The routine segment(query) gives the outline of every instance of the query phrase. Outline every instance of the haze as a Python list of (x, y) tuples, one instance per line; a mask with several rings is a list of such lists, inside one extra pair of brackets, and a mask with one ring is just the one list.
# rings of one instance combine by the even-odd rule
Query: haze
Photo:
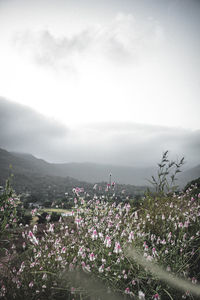
[[(185, 155), (187, 160), (194, 165), (199, 163), (200, 146), (199, 139), (200, 120), (199, 116), (200, 106), (199, 98), (200, 82), (200, 40), (199, 36), (200, 10), (200, 2), (196, 0), (159, 0), (123, 0), (99, 1), (25, 0), (0, 0), (0, 67), (1, 137), (0, 146), (12, 150), (29, 152), (52, 161), (90, 161), (94, 162), (132, 165), (151, 164), (160, 156), (162, 151), (168, 149), (177, 155)], [(14, 118), (9, 117), (6, 123), (5, 116), (9, 106)], [(15, 114), (20, 106), (21, 112), (17, 117), (27, 123), (20, 124)], [(26, 118), (30, 111), (35, 114), (33, 119)], [(36, 125), (35, 119), (42, 121)]]

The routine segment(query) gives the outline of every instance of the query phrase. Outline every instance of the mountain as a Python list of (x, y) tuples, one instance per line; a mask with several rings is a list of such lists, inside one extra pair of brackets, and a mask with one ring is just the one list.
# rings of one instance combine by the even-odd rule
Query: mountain
[(181, 186), (183, 187), (189, 182), (200, 177), (200, 165), (197, 165), (199, 166), (194, 167), (184, 171), (185, 172), (180, 173), (179, 178), (180, 183), (181, 181)]
[(80, 180), (94, 183), (104, 181), (109, 181), (110, 173), (112, 181), (123, 184), (141, 185), (139, 186), (149, 185), (148, 180), (152, 174), (155, 168), (136, 168), (124, 166), (106, 165), (102, 164), (88, 163), (68, 163), (66, 164), (55, 165), (56, 170), (63, 176), (69, 175)]
[[(39, 203), (52, 202), (55, 200), (64, 201), (66, 200), (66, 193), (73, 198), (73, 194), (72, 191), (74, 187), (83, 187), (85, 191), (89, 193), (90, 195), (96, 192), (93, 188), (94, 184), (90, 182), (94, 182), (101, 181), (102, 190), (104, 190), (108, 182), (108, 176), (112, 166), (104, 166), (92, 164), (52, 164), (37, 158), (30, 154), (22, 153), (9, 152), (3, 149), (0, 149), (0, 185), (4, 186), (9, 175), (13, 174), (12, 180), (11, 184), (18, 194), (30, 195), (31, 199), (29, 202), (41, 202)], [(141, 186), (118, 184), (115, 190), (116, 195), (120, 195), (123, 189), (127, 190), (125, 195), (142, 195), (146, 189), (146, 186)], [(76, 176), (76, 179), (70, 176)]]
[(17, 174), (22, 173), (27, 175), (46, 176), (46, 175), (51, 176), (68, 177), (75, 178), (78, 180), (87, 182), (91, 183), (102, 182), (102, 181), (107, 182), (109, 181), (110, 172), (112, 175), (111, 180), (119, 183), (124, 184), (140, 185), (141, 186), (148, 185), (148, 178), (150, 178), (154, 171), (154, 168), (136, 168), (124, 166), (104, 165), (92, 163), (67, 163), (61, 164), (49, 163), (42, 159), (39, 159), (30, 154), (23, 153), (9, 152), (0, 148), (0, 163), (1, 173), (5, 172), (7, 177), (9, 173), (9, 165), (12, 165), (12, 173)]
[(55, 167), (41, 159), (38, 159), (31, 155), (30, 154), (14, 153), (9, 152), (3, 149), (0, 149), (0, 185), (4, 186), (6, 181), (11, 174), (13, 174), (12, 181), (12, 185), (18, 194), (19, 193), (29, 191), (38, 197), (47, 199), (50, 193), (52, 197), (53, 193), (57, 197), (62, 197), (67, 192), (71, 192), (74, 187), (81, 186), (90, 189), (92, 188), (92, 184), (88, 184), (75, 179), (68, 176), (59, 176), (58, 172), (53, 172), (54, 168)]
[[(30, 154), (23, 153), (9, 152), (0, 148), (0, 180), (8, 177), (10, 171), (8, 166), (12, 164), (12, 173), (16, 176), (25, 176), (30, 178), (37, 177), (53, 176), (59, 178), (66, 178), (66, 181), (74, 182), (77, 186), (78, 181), (91, 183), (104, 182), (108, 182), (109, 180), (110, 172), (112, 175), (112, 181), (122, 184), (130, 184), (136, 186), (140, 186), (149, 185), (148, 180), (152, 175), (156, 174), (156, 167), (148, 168), (137, 168), (124, 166), (104, 165), (89, 163), (67, 163), (61, 164), (49, 163), (42, 159), (39, 159)], [(196, 178), (200, 177), (200, 165), (194, 168), (186, 170), (180, 173), (178, 183), (181, 188), (185, 186), (190, 181)]]

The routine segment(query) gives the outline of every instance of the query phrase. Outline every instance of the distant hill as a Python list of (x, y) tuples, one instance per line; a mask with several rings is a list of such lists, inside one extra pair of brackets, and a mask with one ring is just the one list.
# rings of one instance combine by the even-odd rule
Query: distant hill
[[(50, 164), (29, 154), (13, 153), (0, 149), (0, 185), (5, 185), (5, 182), (12, 173), (13, 175), (12, 184), (16, 191), (19, 193), (27, 191), (31, 191), (32, 193), (39, 194), (45, 193), (51, 189), (53, 189), (56, 195), (64, 195), (65, 192), (72, 191), (73, 188), (77, 186), (86, 186), (87, 184), (75, 179), (68, 176), (57, 176), (58, 172), (53, 172), (54, 167)], [(91, 188), (92, 184), (88, 184), (88, 188)]]
[(184, 186), (189, 182), (200, 177), (200, 165), (199, 165), (195, 167), (194, 167), (184, 171), (185, 172), (180, 173), (179, 178), (179, 180), (181, 184), (181, 186)]
[[(22, 153), (9, 152), (3, 149), (0, 149), (0, 185), (4, 186), (9, 175), (13, 174), (12, 185), (17, 193), (25, 193), (30, 192), (32, 199), (42, 203), (48, 200), (52, 201), (55, 199), (62, 199), (66, 193), (72, 195), (72, 189), (75, 187), (83, 187), (85, 191), (93, 194), (95, 192), (93, 189), (94, 183), (100, 182), (101, 188), (105, 188), (108, 181), (108, 176), (111, 170), (111, 166), (103, 166), (92, 164), (52, 164), (37, 158), (30, 154)], [(124, 188), (127, 195), (142, 195), (147, 188), (144, 186), (138, 187), (134, 185), (117, 184), (117, 190), (119, 194)], [(76, 179), (72, 178), (76, 176)]]
[[(49, 163), (44, 160), (37, 158), (30, 154), (12, 152), (8, 152), (4, 150), (0, 150), (0, 157), (1, 155), (1, 151), (4, 152), (4, 156), (5, 160), (4, 165), (8, 166), (9, 164), (13, 164), (13, 172), (21, 170), (27, 173), (41, 175), (57, 176), (64, 177), (70, 177), (75, 178), (79, 180), (91, 183), (95, 183), (104, 181), (108, 182), (110, 173), (112, 173), (112, 180), (122, 184), (130, 184), (139, 186), (149, 185), (147, 179), (149, 179), (155, 170), (154, 168), (136, 168), (124, 166), (105, 165), (101, 164), (89, 163), (67, 163), (59, 164)], [(8, 154), (5, 158), (5, 151)], [(1, 165), (1, 158), (0, 160), (0, 167)]]
[[(105, 181), (103, 182), (108, 182), (110, 172), (112, 175), (112, 180), (121, 184), (130, 184), (136, 186), (144, 186), (149, 185), (148, 181), (156, 172), (156, 166), (151, 168), (137, 168), (124, 166), (104, 165), (89, 163), (69, 163), (59, 164), (49, 163), (42, 159), (39, 159), (30, 154), (9, 152), (0, 148), (0, 178), (1, 182), (7, 178), (9, 174), (9, 165), (12, 164), (12, 172), (15, 176), (36, 177), (53, 176), (59, 178), (65, 178), (66, 181), (74, 182), (76, 186), (80, 181), (82, 182), (95, 183)], [(196, 178), (200, 177), (200, 165), (180, 173), (178, 183), (181, 188), (182, 188), (190, 181)]]

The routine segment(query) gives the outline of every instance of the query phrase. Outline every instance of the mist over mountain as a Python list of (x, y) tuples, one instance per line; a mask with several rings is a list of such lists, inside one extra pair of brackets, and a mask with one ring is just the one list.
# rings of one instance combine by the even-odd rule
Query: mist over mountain
[[(109, 182), (109, 177), (112, 173), (112, 180), (119, 184), (130, 184), (136, 186), (145, 186), (150, 185), (148, 181), (151, 177), (151, 175), (156, 175), (156, 166), (149, 168), (137, 168), (122, 166), (104, 165), (89, 163), (75, 163), (55, 164), (46, 162), (45, 160), (39, 159), (30, 154), (12, 152), (12, 153), (2, 149), (0, 149), (0, 177), (1, 181), (5, 180), (9, 175), (9, 173), (14, 173), (15, 177), (19, 176), (38, 177), (53, 176), (66, 179), (66, 186), (68, 181), (71, 181), (72, 185), (80, 185), (80, 182), (96, 183), (101, 182)], [(190, 181), (199, 177), (200, 177), (200, 164), (194, 168), (188, 169), (180, 173), (177, 184), (182, 188)], [(9, 169), (9, 165), (13, 165), (11, 169)]]
[[(176, 159), (184, 156), (187, 163), (186, 168), (194, 167), (200, 164), (199, 158), (200, 150), (200, 131), (180, 128), (168, 127), (126, 122), (85, 123), (75, 127), (68, 127), (52, 118), (44, 116), (36, 111), (28, 107), (8, 100), (0, 96), (0, 147), (9, 151), (29, 153), (53, 163), (81, 163), (79, 168), (80, 174), (85, 172), (86, 163), (92, 163), (87, 166), (89, 179), (95, 181), (99, 179), (99, 175), (95, 175), (93, 171), (96, 167), (99, 172), (103, 172), (101, 176), (106, 176), (106, 172), (110, 172), (111, 165), (115, 171), (117, 179), (119, 167), (121, 165), (120, 173), (126, 181), (134, 168), (140, 178), (140, 169), (145, 168), (145, 178), (149, 173), (148, 169), (152, 169), (159, 161), (163, 152), (169, 150), (171, 159)], [(76, 169), (76, 164), (73, 164), (71, 171)], [(60, 166), (61, 172), (66, 172)], [(90, 176), (89, 171), (94, 174)], [(132, 181), (136, 180), (134, 175)], [(70, 164), (67, 169), (71, 169)], [(83, 167), (84, 172), (80, 171)], [(98, 165), (105, 165), (101, 167)]]

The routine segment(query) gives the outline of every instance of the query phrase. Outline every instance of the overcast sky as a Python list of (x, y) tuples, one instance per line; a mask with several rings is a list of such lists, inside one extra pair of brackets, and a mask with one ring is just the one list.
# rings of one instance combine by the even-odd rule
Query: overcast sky
[(0, 146), (19, 151), (30, 152), (52, 161), (90, 161), (123, 165), (150, 164), (167, 149), (178, 155), (184, 155), (191, 164), (199, 164), (200, 150), (200, 120), (199, 116), (200, 106), (200, 40), (199, 36), (200, 20), (200, 1), (196, 0), (33, 0), (0, 0), (0, 123)]

